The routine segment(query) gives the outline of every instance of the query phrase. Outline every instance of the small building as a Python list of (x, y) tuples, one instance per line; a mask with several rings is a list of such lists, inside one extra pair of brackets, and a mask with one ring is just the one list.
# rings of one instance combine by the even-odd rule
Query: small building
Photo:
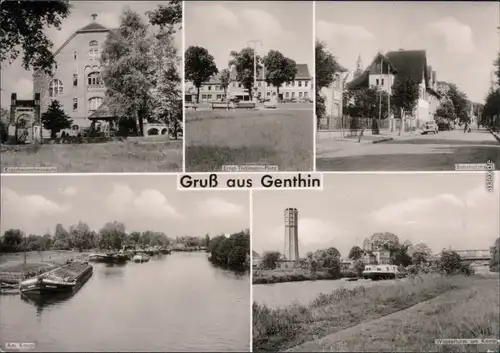
[(259, 255), (256, 251), (252, 251), (252, 268), (255, 269), (259, 267), (261, 265), (263, 260), (260, 254)]
[(377, 264), (390, 264), (391, 257), (390, 256), (390, 252), (385, 250), (378, 250), (380, 251), (375, 251), (374, 254), (376, 258)]
[(353, 268), (355, 261), (348, 259), (342, 259), (340, 262), (341, 267), (341, 271), (346, 271)]

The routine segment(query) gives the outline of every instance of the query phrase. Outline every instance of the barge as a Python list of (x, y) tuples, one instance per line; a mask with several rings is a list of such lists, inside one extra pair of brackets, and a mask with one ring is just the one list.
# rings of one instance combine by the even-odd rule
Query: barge
[(74, 293), (93, 275), (93, 268), (88, 262), (76, 261), (71, 261), (64, 265), (33, 278), (20, 282), (19, 289), (22, 294), (29, 295), (46, 295), (60, 293)]
[(107, 253), (105, 254), (93, 254), (89, 255), (88, 260), (94, 262), (100, 263), (117, 264), (126, 263), (129, 257), (125, 254), (119, 253)]
[(147, 254), (136, 254), (132, 259), (134, 262), (139, 263), (148, 262), (150, 258)]
[(395, 279), (404, 277), (403, 273), (399, 272), (398, 267), (394, 265), (366, 265), (362, 275), (363, 279), (380, 280), (391, 279)]

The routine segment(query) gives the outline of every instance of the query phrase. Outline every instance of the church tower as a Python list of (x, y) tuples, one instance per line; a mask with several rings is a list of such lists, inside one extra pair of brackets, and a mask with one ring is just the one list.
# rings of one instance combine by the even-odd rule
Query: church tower
[(363, 65), (362, 60), (360, 55), (358, 55), (358, 58), (356, 62), (356, 69), (354, 73), (354, 78), (356, 78), (362, 74), (363, 72)]

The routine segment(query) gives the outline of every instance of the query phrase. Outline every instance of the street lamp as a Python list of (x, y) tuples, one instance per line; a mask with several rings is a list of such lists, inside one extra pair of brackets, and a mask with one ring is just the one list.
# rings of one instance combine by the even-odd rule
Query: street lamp
[[(253, 90), (255, 94), (257, 90), (257, 62), (256, 45), (259, 44), (262, 46), (262, 41), (260, 40), (251, 40), (247, 42), (249, 45), (253, 45), (254, 53), (254, 81)], [(254, 100), (256, 99), (254, 94), (253, 96)]]

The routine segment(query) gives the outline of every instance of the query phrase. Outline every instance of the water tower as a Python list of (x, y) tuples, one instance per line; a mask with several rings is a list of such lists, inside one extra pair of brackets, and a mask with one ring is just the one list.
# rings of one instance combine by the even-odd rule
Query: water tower
[(298, 210), (295, 208), (286, 208), (284, 212), (285, 222), (285, 251), (284, 255), (288, 261), (299, 261), (298, 236)]

